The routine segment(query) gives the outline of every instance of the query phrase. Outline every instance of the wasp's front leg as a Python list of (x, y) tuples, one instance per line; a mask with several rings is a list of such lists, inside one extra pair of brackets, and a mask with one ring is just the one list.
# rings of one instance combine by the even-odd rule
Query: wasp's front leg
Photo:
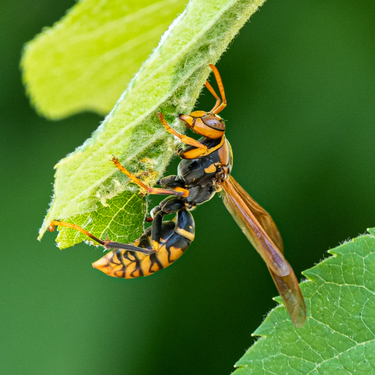
[(189, 159), (194, 158), (195, 158), (206, 153), (208, 149), (207, 146), (206, 146), (193, 138), (180, 134), (170, 127), (166, 120), (165, 119), (162, 113), (158, 113), (160, 120), (167, 131), (180, 139), (181, 142), (187, 144), (185, 145), (193, 146), (195, 149), (194, 155), (192, 155), (188, 157)]

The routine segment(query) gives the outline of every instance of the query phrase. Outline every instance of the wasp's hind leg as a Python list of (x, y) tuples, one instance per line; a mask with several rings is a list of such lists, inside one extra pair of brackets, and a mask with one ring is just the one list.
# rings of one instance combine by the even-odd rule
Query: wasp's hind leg
[(48, 230), (52, 233), (54, 231), (56, 226), (68, 227), (78, 231), (86, 235), (93, 240), (107, 249), (125, 249), (129, 251), (142, 253), (147, 254), (151, 254), (155, 252), (154, 250), (140, 247), (136, 246), (132, 244), (126, 244), (113, 241), (109, 240), (110, 239), (103, 240), (93, 235), (84, 229), (75, 224), (65, 223), (67, 222), (57, 221), (55, 220), (50, 223)]

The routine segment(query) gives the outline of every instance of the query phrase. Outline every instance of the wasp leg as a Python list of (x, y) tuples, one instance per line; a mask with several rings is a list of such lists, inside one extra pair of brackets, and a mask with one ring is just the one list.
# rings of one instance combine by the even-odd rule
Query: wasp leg
[(183, 201), (176, 197), (171, 196), (162, 201), (159, 206), (155, 207), (151, 212), (153, 219), (151, 233), (151, 245), (153, 250), (157, 251), (159, 249), (161, 234), (162, 236), (162, 224), (164, 215), (175, 213), (182, 209), (185, 205)]
[(61, 221), (53, 220), (49, 225), (48, 229), (51, 233), (52, 232), (54, 231), (56, 226), (59, 226), (71, 228), (76, 230), (84, 234), (100, 244), (104, 246), (105, 241), (102, 240), (96, 237), (84, 229), (75, 224), (66, 223)]
[(115, 156), (111, 159), (115, 166), (131, 180), (146, 190), (149, 194), (162, 195), (172, 195), (186, 197), (189, 195), (189, 191), (186, 189), (179, 187), (174, 188), (176, 189), (171, 189), (155, 188), (149, 187), (132, 174), (123, 166)]
[[(214, 107), (211, 111), (211, 113), (216, 114), (220, 112), (227, 106), (227, 102), (225, 94), (224, 88), (221, 77), (218, 70), (217, 69), (213, 64), (209, 65), (213, 72), (215, 76), (220, 93), (222, 97), (222, 101), (221, 105), (218, 106), (218, 102), (217, 101)], [(217, 100), (217, 98), (207, 85), (206, 86), (214, 96)]]
[(162, 113), (159, 112), (158, 115), (162, 123), (166, 130), (172, 134), (180, 139), (180, 141), (188, 145), (193, 146), (199, 149), (200, 150), (196, 152), (200, 154), (198, 156), (203, 154), (207, 152), (208, 148), (204, 145), (198, 141), (190, 137), (180, 134), (170, 127), (166, 120), (165, 119)]
[(157, 181), (157, 184), (163, 187), (164, 188), (170, 188), (174, 189), (177, 187), (181, 187), (182, 189), (185, 185), (184, 181), (179, 179), (179, 177), (175, 175), (169, 175), (171, 176), (167, 176)]
[(155, 253), (155, 250), (151, 249), (147, 249), (140, 247), (135, 246), (130, 244), (126, 244), (108, 240), (107, 242), (106, 240), (104, 246), (108, 249), (122, 249), (133, 252), (137, 252), (149, 255)]
[(108, 240), (102, 240), (96, 237), (84, 229), (75, 224), (72, 224), (54, 220), (50, 224), (48, 229), (51, 233), (54, 231), (56, 226), (68, 227), (76, 230), (86, 235), (103, 246), (107, 249), (125, 249), (129, 251), (142, 253), (147, 254), (151, 254), (155, 253), (155, 250), (142, 248), (143, 247), (138, 247), (130, 244), (126, 244)]
[(206, 87), (214, 97), (215, 97), (216, 101), (215, 105), (210, 112), (213, 113), (219, 106), (221, 102), (221, 99), (220, 99), (211, 85), (207, 80), (205, 83), (205, 85)]

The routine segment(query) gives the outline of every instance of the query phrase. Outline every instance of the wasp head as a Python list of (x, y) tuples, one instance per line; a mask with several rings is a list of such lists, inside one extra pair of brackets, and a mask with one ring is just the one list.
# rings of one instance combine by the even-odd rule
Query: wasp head
[(194, 111), (188, 115), (180, 114), (179, 117), (181, 120), (185, 122), (186, 126), (196, 133), (200, 135), (211, 139), (215, 139), (219, 138), (223, 136), (225, 132), (225, 124), (221, 117), (216, 114), (208, 112), (202, 111)]

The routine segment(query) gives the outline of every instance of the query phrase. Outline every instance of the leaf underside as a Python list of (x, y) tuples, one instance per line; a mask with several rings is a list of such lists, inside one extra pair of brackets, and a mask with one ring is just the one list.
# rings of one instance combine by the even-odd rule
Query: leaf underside
[(252, 335), (261, 337), (235, 365), (240, 368), (234, 372), (235, 375), (258, 374), (309, 374), (313, 375), (324, 374), (369, 374), (374, 372), (375, 362), (375, 229), (370, 229), (368, 235), (363, 235), (328, 252), (334, 255), (303, 273), (309, 280), (300, 285), (306, 301), (308, 319), (305, 326), (300, 329), (295, 329), (283, 306), (276, 307)]
[[(65, 221), (72, 224), (84, 223), (82, 226), (89, 232), (94, 234), (101, 239), (106, 239), (106, 235), (113, 241), (125, 243), (129, 243), (136, 237), (140, 236), (143, 230), (139, 226), (139, 222), (144, 220), (145, 202), (141, 195), (136, 192), (125, 191), (107, 202), (108, 206), (104, 207), (99, 201), (97, 210), (72, 217)], [(85, 235), (80, 232), (73, 230), (64, 230), (59, 232), (59, 234), (56, 239), (59, 248), (63, 249), (84, 241), (89, 241), (96, 245), (98, 244), (92, 241)], [(139, 210), (140, 206), (144, 208)]]
[[(162, 39), (159, 45), (134, 78), (113, 109), (101, 125), (85, 143), (57, 164), (54, 188), (54, 197), (41, 229), (39, 239), (41, 238), (52, 220), (72, 221), (77, 218), (76, 224), (83, 226), (87, 220), (85, 214), (97, 210), (101, 205), (107, 208), (109, 200), (125, 191), (135, 192), (137, 188), (109, 162), (114, 154), (131, 173), (146, 172), (146, 177), (140, 177), (146, 184), (153, 185), (162, 175), (177, 147), (174, 137), (167, 133), (157, 117), (159, 111), (163, 112), (168, 122), (179, 132), (183, 132), (184, 128), (177, 119), (178, 113), (190, 113), (210, 71), (208, 65), (217, 61), (235, 35), (247, 20), (265, 0), (192, 0), (182, 15), (177, 18)], [(116, 236), (123, 236), (124, 232), (112, 227), (108, 214), (108, 222), (101, 224)], [(133, 208), (144, 213), (144, 202)], [(66, 240), (64, 246), (72, 245), (77, 242)], [(138, 229), (130, 238), (135, 239), (139, 233)], [(138, 224), (139, 230), (144, 227), (141, 219)], [(65, 227), (61, 232), (73, 231)], [(67, 239), (75, 236), (66, 234)], [(99, 235), (94, 229), (94, 235)]]

